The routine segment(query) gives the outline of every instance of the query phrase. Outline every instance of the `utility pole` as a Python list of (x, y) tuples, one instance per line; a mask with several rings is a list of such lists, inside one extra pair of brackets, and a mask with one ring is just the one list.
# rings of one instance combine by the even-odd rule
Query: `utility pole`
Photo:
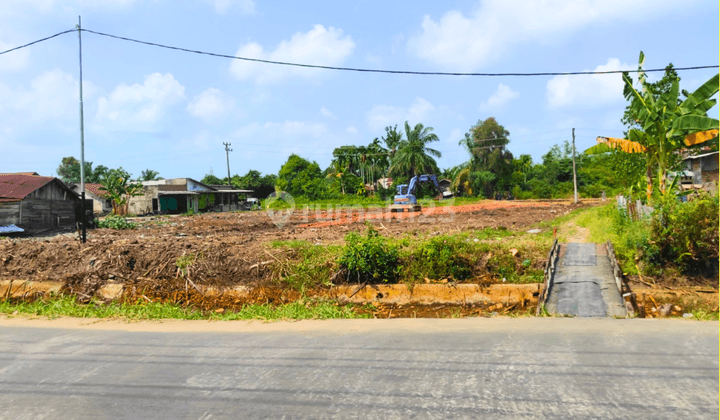
[(76, 27), (78, 31), (79, 47), (79, 92), (80, 138), (81, 151), (80, 158), (80, 173), (81, 195), (81, 208), (82, 214), (81, 218), (82, 228), (81, 239), (82, 243), (86, 243), (86, 224), (87, 220), (85, 212), (85, 199), (84, 164), (84, 126), (83, 103), (82, 76), (82, 55), (81, 32), (81, 16), (78, 16), (78, 24)]
[(573, 128), (572, 131), (572, 137), (573, 159), (573, 172), (574, 194), (574, 201), (576, 205), (578, 202), (577, 179), (576, 173), (575, 148), (575, 128)]
[(228, 147), (232, 144), (228, 142), (228, 143), (223, 142), (223, 143), (225, 147), (227, 161), (228, 179), (228, 185), (231, 186), (232, 186), (231, 181), (230, 169), (229, 160), (229, 152), (233, 150)]

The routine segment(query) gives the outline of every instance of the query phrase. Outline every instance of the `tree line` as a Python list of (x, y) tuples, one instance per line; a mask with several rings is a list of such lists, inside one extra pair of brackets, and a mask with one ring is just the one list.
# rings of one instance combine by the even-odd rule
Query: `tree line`
[[(256, 170), (250, 170), (244, 175), (218, 178), (211, 171), (202, 178), (202, 183), (231, 185), (237, 188), (254, 190), (256, 197), (262, 198), (277, 190), (311, 199), (339, 199), (349, 196), (373, 196), (385, 199), (393, 195), (398, 184), (406, 184), (411, 177), (420, 174), (435, 174), (442, 179), (448, 179), (455, 196), (494, 198), (499, 196), (523, 199), (534, 198), (565, 198), (573, 194), (573, 151), (569, 141), (554, 145), (536, 162), (527, 154), (513, 155), (508, 148), (511, 142), (511, 133), (492, 116), (473, 124), (457, 144), (467, 151), (468, 160), (457, 166), (440, 170), (436, 160), (443, 155), (431, 145), (440, 140), (433, 130), (422, 123), (387, 126), (383, 136), (375, 138), (366, 145), (346, 145), (334, 148), (332, 161), (324, 170), (315, 162), (294, 154), (290, 155), (277, 174), (262, 174)], [(717, 74), (692, 94), (679, 88), (680, 78), (670, 63), (661, 80), (650, 84), (642, 72), (638, 73), (639, 91), (634, 88), (633, 80), (624, 73), (625, 95), (629, 102), (620, 121), (627, 127), (626, 140), (617, 140), (592, 147), (584, 152), (576, 151), (575, 163), (579, 193), (585, 197), (599, 197), (604, 191), (607, 195), (641, 190), (645, 181), (649, 193), (655, 183), (664, 193), (667, 175), (681, 170), (683, 153), (698, 153), (686, 144), (687, 136), (701, 131), (715, 133), (715, 138), (701, 145), (706, 150), (717, 150), (717, 134), (718, 120), (707, 116), (707, 111), (717, 102), (710, 98), (718, 92)], [(101, 182), (110, 175), (129, 182), (130, 175), (121, 168), (113, 170), (101, 165), (93, 169), (92, 162), (85, 162), (86, 182)], [(65, 182), (79, 182), (79, 163), (74, 157), (65, 157), (57, 171)], [(157, 171), (143, 170), (137, 181), (159, 179)], [(434, 191), (420, 191), (420, 195), (435, 195)], [(641, 52), (639, 71), (645, 58)]]

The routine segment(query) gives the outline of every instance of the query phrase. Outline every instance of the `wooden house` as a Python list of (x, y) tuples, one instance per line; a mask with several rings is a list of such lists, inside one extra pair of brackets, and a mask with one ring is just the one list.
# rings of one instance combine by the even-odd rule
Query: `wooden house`
[(76, 224), (76, 213), (80, 203), (80, 199), (73, 191), (57, 178), (32, 175), (25, 173), (17, 174), (0, 174), (0, 226), (15, 225), (30, 232), (42, 230), (62, 228), (74, 228)]

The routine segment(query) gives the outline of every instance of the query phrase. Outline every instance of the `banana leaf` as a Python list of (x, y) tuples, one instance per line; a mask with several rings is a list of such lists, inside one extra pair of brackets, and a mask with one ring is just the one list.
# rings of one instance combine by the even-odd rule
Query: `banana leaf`
[(597, 155), (610, 152), (613, 150), (608, 144), (604, 143), (600, 143), (585, 150), (583, 154), (590, 155)]
[(674, 137), (682, 134), (686, 135), (699, 132), (711, 130), (718, 130), (719, 124), (717, 119), (708, 117), (703, 115), (681, 115), (673, 120), (672, 126), (668, 132), (668, 137)]
[(693, 112), (700, 104), (709, 99), (716, 93), (718, 92), (719, 86), (719, 75), (716, 74), (697, 89), (684, 101), (679, 106), (681, 114), (687, 114)]

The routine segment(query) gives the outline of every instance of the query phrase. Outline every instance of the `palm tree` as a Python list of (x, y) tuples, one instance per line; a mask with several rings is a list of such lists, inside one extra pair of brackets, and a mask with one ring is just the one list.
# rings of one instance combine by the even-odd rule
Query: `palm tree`
[(379, 139), (375, 138), (367, 147), (368, 155), (369, 159), (371, 183), (374, 185), (376, 180), (383, 174), (388, 166), (388, 150), (382, 146)]
[(159, 172), (150, 169), (146, 169), (146, 170), (141, 171), (140, 180), (143, 181), (151, 181), (161, 179), (158, 177), (159, 173)]
[(405, 127), (406, 140), (402, 140), (398, 145), (397, 151), (392, 160), (392, 165), (389, 170), (392, 173), (398, 175), (413, 176), (423, 173), (433, 173), (437, 167), (437, 163), (433, 157), (441, 157), (441, 152), (435, 149), (428, 147), (427, 144), (431, 142), (439, 141), (438, 135), (432, 133), (433, 127), (426, 127), (421, 123), (416, 124), (412, 130), (406, 120)]
[(397, 130), (397, 125), (393, 126), (389, 126), (385, 127), (386, 135), (382, 139), (385, 144), (387, 148), (386, 152), (387, 152), (386, 158), (385, 160), (387, 164), (385, 167), (389, 170), (389, 169), (392, 164), (392, 160), (396, 153), (400, 144), (404, 141), (402, 132)]

